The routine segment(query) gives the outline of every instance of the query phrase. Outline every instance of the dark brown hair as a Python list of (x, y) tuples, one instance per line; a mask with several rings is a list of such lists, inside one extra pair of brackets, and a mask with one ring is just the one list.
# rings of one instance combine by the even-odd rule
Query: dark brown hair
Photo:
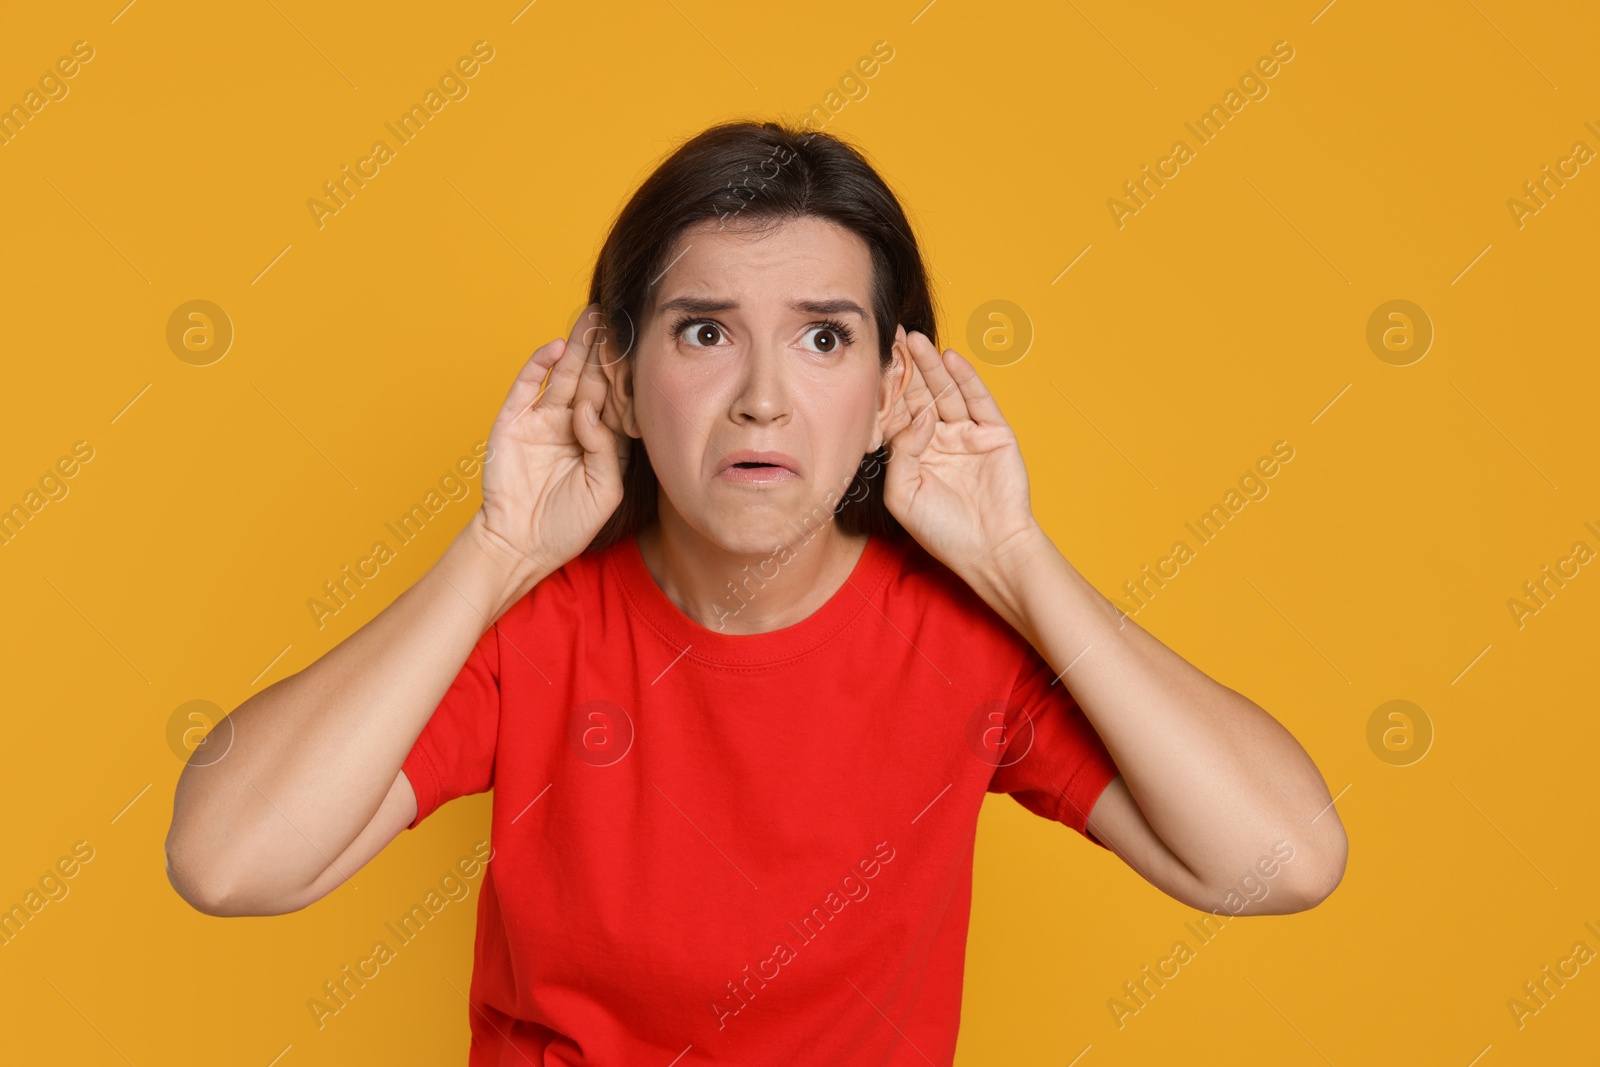
[[(759, 228), (809, 216), (829, 220), (861, 236), (870, 248), (873, 271), (872, 311), (879, 340), (880, 370), (889, 367), (897, 323), (925, 334), (938, 347), (932, 294), (920, 252), (898, 199), (860, 151), (834, 135), (774, 122), (735, 121), (714, 126), (687, 140), (658, 165), (619, 213), (596, 260), (588, 301), (599, 304), (610, 331), (608, 343), (635, 359), (635, 324), (642, 322), (653, 284), (670, 264), (665, 261), (682, 230), (703, 220), (717, 219), (746, 228)], [(889, 449), (886, 442), (875, 452), (864, 455), (855, 477), (835, 507), (833, 520), (846, 534), (869, 534), (897, 541), (907, 535), (884, 504), (882, 487)], [(657, 517), (659, 485), (641, 440), (633, 441), (622, 501), (588, 547), (591, 552), (638, 533)]]

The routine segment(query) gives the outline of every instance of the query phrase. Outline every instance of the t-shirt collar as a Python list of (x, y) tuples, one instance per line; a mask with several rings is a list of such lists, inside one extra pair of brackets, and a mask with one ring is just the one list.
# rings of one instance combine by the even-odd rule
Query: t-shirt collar
[[(884, 584), (902, 547), (872, 534), (846, 582), (813, 614), (787, 627), (760, 634), (732, 634), (703, 626), (683, 613), (656, 583), (644, 560), (635, 535), (622, 540), (611, 555), (610, 579), (618, 583), (632, 609), (685, 656), (713, 666), (736, 668), (770, 665), (807, 654), (836, 636), (862, 612)], [(749, 569), (748, 589), (740, 588), (748, 603), (759, 598), (763, 579), (773, 577), (780, 570), (779, 556)], [(740, 600), (729, 590), (728, 610), (738, 609)], [(795, 554), (807, 551), (803, 543), (790, 549)]]

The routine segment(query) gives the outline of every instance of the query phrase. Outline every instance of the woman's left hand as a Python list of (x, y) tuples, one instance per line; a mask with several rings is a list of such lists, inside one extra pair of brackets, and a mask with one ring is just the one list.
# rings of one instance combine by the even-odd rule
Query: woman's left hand
[(885, 502), (891, 514), (931, 554), (968, 582), (1011, 548), (1026, 541), (1038, 527), (1031, 510), (1026, 468), (1015, 436), (975, 369), (952, 348), (940, 354), (926, 335), (913, 330), (905, 335), (913, 360), (912, 380), (898, 404), (890, 428), (898, 428), (889, 439), (891, 453), (884, 484)]

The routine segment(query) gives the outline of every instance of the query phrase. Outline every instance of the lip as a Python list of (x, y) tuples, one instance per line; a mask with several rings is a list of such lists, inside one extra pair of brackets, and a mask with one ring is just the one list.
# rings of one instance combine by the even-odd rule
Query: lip
[[(727, 454), (722, 458), (716, 471), (716, 478), (738, 482), (768, 482), (794, 479), (800, 477), (800, 465), (794, 457), (777, 451), (742, 449)], [(772, 466), (749, 468), (735, 466), (740, 463), (756, 463), (771, 464)]]

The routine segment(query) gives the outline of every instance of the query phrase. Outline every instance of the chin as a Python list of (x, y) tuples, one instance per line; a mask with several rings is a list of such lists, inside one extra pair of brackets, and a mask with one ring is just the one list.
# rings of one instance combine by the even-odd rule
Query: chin
[(708, 526), (700, 528), (703, 535), (727, 552), (745, 555), (769, 555), (784, 546), (797, 551), (817, 534), (825, 532), (832, 519), (831, 509), (820, 503), (816, 509), (791, 513), (792, 509), (781, 510), (772, 507), (750, 506), (741, 511), (708, 516)]

